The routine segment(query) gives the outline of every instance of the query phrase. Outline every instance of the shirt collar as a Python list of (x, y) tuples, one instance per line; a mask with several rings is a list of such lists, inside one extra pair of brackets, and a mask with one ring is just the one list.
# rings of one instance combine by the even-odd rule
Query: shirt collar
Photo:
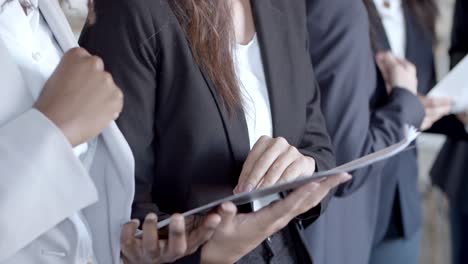
[(373, 0), (374, 3), (378, 12), (379, 12), (381, 16), (392, 16), (396, 14), (397, 13), (401, 12), (402, 5), (402, 1), (400, 0)]

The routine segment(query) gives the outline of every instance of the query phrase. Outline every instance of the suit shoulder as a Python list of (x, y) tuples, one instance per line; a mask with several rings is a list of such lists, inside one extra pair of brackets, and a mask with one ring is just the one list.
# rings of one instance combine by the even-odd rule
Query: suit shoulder
[(132, 47), (139, 47), (143, 43), (149, 44), (151, 47), (155, 48), (157, 44), (154, 37), (160, 34), (169, 22), (175, 18), (169, 5), (168, 0), (95, 0), (95, 4), (96, 20), (94, 24), (87, 24), (84, 28), (80, 40), (80, 44), (89, 48), (92, 46), (100, 46), (99, 42), (104, 42), (118, 40), (131, 44)]
[(135, 26), (140, 27), (148, 27), (157, 28), (161, 27), (167, 23), (172, 12), (167, 0), (100, 0), (98, 1), (94, 1), (97, 21), (101, 20), (112, 20), (116, 23), (125, 25), (129, 27)]
[(332, 20), (341, 21), (352, 24), (357, 21), (361, 21), (368, 20), (368, 16), (367, 11), (364, 4), (361, 0), (307, 0), (307, 12), (309, 16), (312, 16), (317, 19), (317, 22), (320, 23), (322, 19), (328, 20)]
[[(295, 18), (301, 20), (301, 19), (305, 19), (306, 13), (306, 0), (290, 0), (286, 1), (282, 0), (271, 0), (275, 6), (285, 14), (290, 17)], [(262, 1), (264, 0), (259, 0)]]
[(369, 18), (367, 10), (362, 0), (315, 0), (311, 1), (307, 1), (307, 16), (309, 33), (318, 34), (340, 39), (349, 38), (348, 40), (357, 41), (361, 38), (369, 35)]

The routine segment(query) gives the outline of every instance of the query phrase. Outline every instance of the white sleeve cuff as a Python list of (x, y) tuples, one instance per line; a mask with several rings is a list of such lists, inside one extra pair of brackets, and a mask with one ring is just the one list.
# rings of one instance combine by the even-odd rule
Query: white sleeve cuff
[(0, 262), (13, 255), (19, 250), (53, 228), (58, 224), (75, 213), (96, 202), (98, 198), (97, 190), (87, 171), (74, 153), (71, 145), (61, 131), (46, 117), (34, 108), (6, 123), (0, 125), (0, 173), (1, 177), (0, 186), (0, 232)]

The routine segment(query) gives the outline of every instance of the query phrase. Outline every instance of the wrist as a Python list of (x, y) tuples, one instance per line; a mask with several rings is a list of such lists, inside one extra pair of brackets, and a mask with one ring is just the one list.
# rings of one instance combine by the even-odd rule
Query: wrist
[(33, 109), (34, 109), (38, 112), (45, 118), (49, 121), (50, 124), (54, 126), (57, 130), (61, 132), (61, 133), (68, 142), (72, 147), (79, 145), (74, 139), (72, 135), (73, 129), (69, 128), (63, 123), (57, 121), (57, 118), (54, 118), (54, 116), (50, 114), (39, 106), (34, 104)]
[(201, 250), (201, 256), (200, 263), (203, 264), (232, 264), (236, 262), (234, 261), (229, 261), (229, 257), (225, 256), (221, 256), (215, 252), (220, 252), (217, 250), (210, 250), (208, 247), (204, 246)]
[(212, 264), (216, 263), (216, 258), (217, 257), (213, 256), (212, 252), (209, 252), (206, 247), (203, 247), (201, 250), (201, 259), (200, 263), (203, 264)]
[(80, 136), (75, 134), (77, 130), (72, 127), (69, 123), (65, 122), (54, 122), (68, 140), (73, 147), (75, 147), (79, 145), (80, 144), (78, 139), (79, 137)]
[(66, 121), (60, 121), (60, 118), (57, 117), (52, 114), (51, 114), (46, 110), (42, 109), (40, 106), (36, 105), (33, 107), (38, 111), (60, 130), (69, 143), (74, 147), (80, 144), (76, 140), (78, 137), (74, 134), (76, 130), (71, 127), (70, 122)]

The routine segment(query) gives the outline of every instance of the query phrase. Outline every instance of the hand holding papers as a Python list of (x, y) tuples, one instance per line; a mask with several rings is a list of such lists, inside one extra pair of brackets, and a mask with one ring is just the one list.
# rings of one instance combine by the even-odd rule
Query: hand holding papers
[(452, 111), (454, 113), (459, 113), (465, 111), (468, 107), (468, 55), (444, 78), (432, 89), (428, 95), (430, 97), (447, 97), (452, 99), (454, 103)]
[[(203, 214), (213, 209), (226, 202), (231, 202), (237, 205), (246, 204), (264, 197), (274, 194), (285, 192), (296, 189), (309, 183), (314, 181), (318, 181), (331, 176), (342, 173), (351, 172), (373, 164), (380, 161), (387, 159), (398, 154), (406, 149), (416, 138), (419, 134), (415, 128), (406, 126), (404, 132), (405, 136), (403, 140), (398, 143), (381, 150), (345, 164), (328, 171), (319, 172), (309, 176), (301, 177), (293, 181), (254, 191), (230, 196), (222, 199), (217, 200), (197, 208), (195, 208), (182, 214), (182, 215), (186, 217), (198, 214)], [(158, 228), (166, 227), (170, 223), (170, 219), (167, 219), (158, 223)]]

